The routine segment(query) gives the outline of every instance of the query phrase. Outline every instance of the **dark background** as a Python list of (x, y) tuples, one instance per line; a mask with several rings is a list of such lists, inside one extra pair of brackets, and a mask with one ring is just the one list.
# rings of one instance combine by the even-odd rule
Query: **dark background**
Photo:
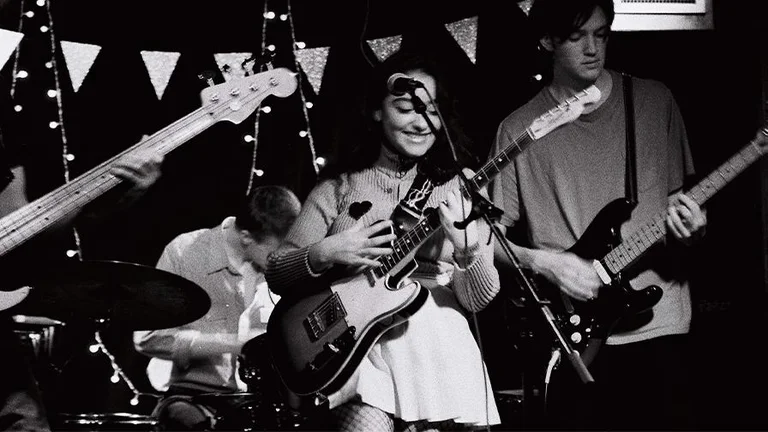
[[(51, 2), (55, 39), (100, 45), (102, 50), (78, 92), (74, 93), (60, 49), (56, 51), (68, 147), (78, 157), (68, 165), (74, 177), (201, 106), (199, 94), (206, 84), (198, 75), (211, 72), (217, 84), (224, 81), (214, 61), (213, 52), (260, 52), (263, 2), (237, 1), (204, 3), (144, 0), (128, 2), (79, 1)], [(403, 47), (426, 49), (440, 53), (446, 61), (460, 113), (480, 159), (485, 159), (498, 121), (537, 91), (539, 83), (532, 77), (542, 69), (533, 42), (526, 37), (526, 17), (515, 2), (480, 1), (464, 2), (377, 0), (346, 2), (306, 0), (290, 2), (296, 38), (309, 48), (331, 46), (320, 92), (316, 95), (304, 76), (301, 81), (306, 99), (315, 103), (308, 116), (317, 154), (330, 160), (345, 148), (345, 130), (356, 109), (356, 97), (375, 57), (364, 40), (403, 34)], [(708, 237), (694, 253), (694, 335), (697, 412), (702, 429), (764, 429), (768, 424), (761, 412), (766, 375), (762, 360), (765, 323), (765, 253), (763, 167), (758, 162), (708, 203)], [(766, 53), (763, 2), (714, 1), (715, 30), (632, 32), (613, 32), (609, 49), (609, 66), (642, 77), (661, 80), (673, 90), (686, 123), (698, 173), (707, 174), (746, 144), (763, 122), (764, 78)], [(241, 139), (254, 130), (254, 115), (239, 125), (220, 122), (166, 157), (161, 180), (144, 199), (128, 211), (97, 224), (82, 223), (79, 228), (83, 258), (118, 260), (153, 266), (164, 245), (179, 233), (220, 223), (247, 189), (254, 145)], [(34, 156), (29, 162), (32, 198), (63, 182), (61, 130), (46, 127), (56, 117), (57, 103), (43, 94), (52, 84), (52, 72), (43, 66), (51, 54), (50, 34), (38, 31), (49, 20), (45, 9), (28, 0), (0, 0), (0, 27), (19, 32), (20, 9), (36, 11), (35, 18), (25, 18), (19, 63), (31, 76), (17, 83), (16, 100), (25, 105), (17, 120), (24, 131), (24, 143)], [(286, 99), (267, 98), (273, 112), (260, 116), (256, 167), (265, 171), (253, 184), (283, 183), (304, 198), (316, 181), (307, 139), (297, 136), (306, 127), (298, 91)], [(111, 368), (104, 356), (88, 354), (85, 341), (67, 349), (76, 353), (60, 374), (44, 378), (53, 409), (70, 412), (147, 411), (155, 401), (143, 397), (137, 408), (127, 404), (132, 395), (124, 383), (110, 384)], [(520, 388), (524, 360), (532, 355), (520, 346), (520, 311), (509, 303), (509, 288), (480, 317), (480, 330), (492, 379), (497, 389)], [(105, 330), (105, 341), (133, 383), (143, 392), (152, 391), (142, 371), (147, 360), (132, 351), (128, 329)], [(162, 99), (158, 101), (139, 53), (142, 49), (182, 53)], [(478, 15), (477, 61), (473, 64), (442, 25)], [(274, 65), (295, 70), (288, 22), (275, 19), (267, 25), (267, 43), (276, 45)], [(73, 246), (70, 233), (50, 241), (46, 251), (54, 256)], [(289, 12), (287, 1), (272, 1), (268, 8), (278, 14)], [(76, 341), (83, 334), (69, 327), (57, 338)], [(8, 78), (13, 56), (2, 71)]]

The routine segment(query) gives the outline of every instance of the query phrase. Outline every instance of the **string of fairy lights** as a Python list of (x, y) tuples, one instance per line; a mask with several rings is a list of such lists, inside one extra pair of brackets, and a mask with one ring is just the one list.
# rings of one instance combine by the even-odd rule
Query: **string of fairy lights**
[[(53, 130), (58, 129), (61, 145), (63, 174), (65, 184), (71, 181), (70, 162), (75, 161), (75, 156), (70, 150), (64, 120), (64, 109), (58, 63), (56, 56), (57, 48), (57, 40), (54, 28), (54, 22), (50, 4), (50, 0), (35, 0), (35, 7), (30, 7), (28, 0), (21, 0), (20, 9), (21, 13), (18, 28), (20, 33), (29, 34), (24, 31), (34, 24), (34, 20), (39, 14), (43, 19), (44, 23), (39, 23), (38, 32), (48, 35), (47, 44), (50, 48), (50, 57), (45, 60), (44, 67), (52, 72), (53, 88), (45, 90), (46, 97), (56, 100), (56, 117), (48, 122), (48, 127)], [(156, 399), (156, 395), (139, 392), (120, 366), (115, 357), (107, 348), (102, 339), (100, 332), (96, 331), (94, 335), (95, 343), (88, 348), (91, 353), (103, 353), (109, 361), (113, 371), (110, 381), (115, 384), (119, 383), (121, 379), (126, 384), (133, 395), (129, 403), (134, 406), (138, 405), (140, 396), (150, 396)], [(14, 111), (18, 113), (23, 111), (24, 106), (16, 100), (16, 90), (22, 80), (30, 79), (30, 72), (21, 66), (21, 43), (16, 48), (12, 71), (11, 96), (14, 100)], [(82, 260), (82, 253), (81, 240), (77, 228), (73, 226), (72, 230), (74, 242), (74, 248), (66, 249), (66, 257)]]
[[(57, 104), (57, 117), (48, 123), (49, 129), (58, 129), (60, 132), (64, 181), (67, 184), (70, 180), (70, 170), (69, 163), (75, 159), (75, 155), (70, 152), (64, 122), (64, 113), (58, 65), (56, 57), (56, 38), (49, 0), (36, 0), (35, 5), (39, 8), (43, 8), (43, 12), (38, 10), (46, 21), (38, 29), (40, 33), (48, 34), (48, 40), (51, 56), (45, 63), (45, 68), (52, 71), (54, 88), (46, 90), (46, 95), (50, 98), (55, 99)], [(21, 49), (21, 43), (16, 50), (13, 68), (11, 90), (11, 96), (14, 97), (18, 80), (29, 78), (29, 72), (20, 67)], [(21, 14), (18, 27), (20, 33), (24, 33), (25, 24), (35, 18), (37, 12), (32, 8), (28, 8), (27, 0), (22, 0), (20, 10)], [(82, 252), (80, 236), (77, 229), (73, 226), (74, 249), (67, 249), (66, 254), (69, 258), (76, 257), (82, 260)], [(20, 104), (16, 104), (13, 109), (17, 112), (21, 112), (24, 107)]]
[[(306, 43), (296, 40), (295, 32), (291, 10), (290, 0), (286, 0), (286, 13), (276, 14), (270, 7), (269, 1), (265, 0), (263, 5), (260, 52), (261, 56), (271, 58), (277, 50), (276, 44), (267, 44), (269, 25), (277, 20), (288, 23), (290, 32), (292, 52), (294, 60), (294, 71), (302, 70), (296, 51), (306, 47)], [(320, 169), (325, 163), (325, 158), (317, 156), (310, 125), (309, 109), (313, 108), (313, 103), (308, 101), (302, 85), (302, 75), (297, 73), (298, 88), (305, 125), (305, 129), (298, 131), (299, 136), (307, 139), (311, 159), (315, 174), (319, 173)], [(252, 162), (246, 194), (250, 193), (253, 186), (254, 175), (260, 177), (264, 175), (264, 170), (257, 168), (257, 158), (259, 139), (259, 126), (262, 113), (268, 114), (272, 111), (269, 105), (264, 104), (260, 109), (256, 111), (254, 123), (254, 135), (244, 135), (244, 141), (253, 143)], [(259, 62), (259, 72), (263, 71), (268, 67), (266, 62)]]

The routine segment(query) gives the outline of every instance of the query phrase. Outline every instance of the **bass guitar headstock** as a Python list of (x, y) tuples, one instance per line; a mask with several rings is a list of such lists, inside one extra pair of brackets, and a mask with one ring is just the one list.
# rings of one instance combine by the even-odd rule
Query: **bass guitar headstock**
[(557, 106), (538, 118), (530, 125), (528, 129), (530, 136), (534, 139), (539, 139), (560, 126), (573, 121), (579, 117), (588, 105), (597, 102), (600, 98), (601, 92), (594, 84), (564, 101)]
[(225, 120), (238, 124), (250, 116), (266, 97), (272, 95), (283, 98), (292, 94), (297, 89), (297, 81), (295, 73), (285, 68), (275, 68), (247, 77), (230, 80), (224, 83), (205, 88), (201, 93), (202, 107), (207, 110), (216, 121)]

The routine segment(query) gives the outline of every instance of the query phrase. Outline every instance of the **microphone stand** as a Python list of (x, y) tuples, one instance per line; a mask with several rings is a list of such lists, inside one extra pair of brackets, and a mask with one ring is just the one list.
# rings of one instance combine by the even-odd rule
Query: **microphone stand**
[[(572, 348), (556, 324), (554, 315), (549, 307), (550, 302), (541, 298), (538, 294), (533, 282), (526, 276), (517, 257), (503, 234), (495, 223), (504, 211), (494, 205), (479, 192), (478, 188), (473, 186), (459, 166), (459, 175), (467, 192), (470, 196), (472, 207), (466, 219), (458, 222), (454, 222), (454, 226), (459, 229), (465, 229), (470, 222), (482, 217), (490, 228), (492, 233), (503, 249), (506, 255), (513, 264), (517, 280), (527, 296), (528, 303), (538, 307), (560, 349), (569, 360), (583, 384), (593, 383), (594, 379), (581, 358), (580, 353)], [(415, 93), (415, 89), (409, 89), (415, 111), (423, 116), (433, 134), (437, 137), (438, 132), (431, 120), (426, 114), (426, 105)], [(455, 163), (459, 165), (456, 149), (446, 129), (446, 135)]]

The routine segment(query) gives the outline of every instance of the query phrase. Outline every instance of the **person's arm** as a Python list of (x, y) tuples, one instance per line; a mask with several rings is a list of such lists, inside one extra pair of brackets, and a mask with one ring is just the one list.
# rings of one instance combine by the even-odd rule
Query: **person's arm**
[[(237, 334), (231, 333), (207, 333), (192, 327), (190, 323), (178, 327), (148, 331), (140, 331), (134, 332), (133, 339), (136, 350), (145, 355), (173, 361), (181, 367), (186, 367), (192, 359), (207, 358), (225, 353), (238, 353), (245, 341), (239, 339)], [(190, 273), (185, 268), (183, 257), (185, 248), (191, 243), (193, 237), (176, 237), (164, 250), (156, 265), (158, 269), (182, 276)]]
[(392, 253), (392, 248), (385, 246), (397, 238), (394, 234), (376, 235), (393, 223), (389, 220), (378, 222), (366, 227), (361, 222), (350, 229), (336, 234), (327, 235), (331, 225), (338, 215), (335, 189), (333, 182), (327, 181), (316, 186), (306, 200), (297, 219), (279, 249), (270, 256), (265, 276), (270, 289), (281, 296), (292, 291), (302, 289), (315, 278), (336, 264), (357, 267), (375, 266), (380, 264), (372, 258)]
[(113, 214), (124, 211), (145, 195), (150, 188), (161, 178), (161, 168), (164, 157), (160, 154), (148, 152), (133, 152), (117, 160), (110, 170), (111, 174), (125, 182), (107, 195), (99, 198), (82, 209), (82, 216), (90, 220), (106, 218)]
[[(438, 207), (442, 226), (447, 238), (453, 247), (453, 274), (452, 287), (460, 304), (469, 311), (477, 312), (483, 309), (493, 300), (500, 290), (499, 274), (493, 262), (494, 241), (488, 242), (490, 235), (490, 229), (484, 220), (476, 220), (471, 222), (463, 229), (456, 228), (454, 223), (463, 219), (463, 215), (468, 215), (471, 205), (468, 199), (462, 197), (457, 187)], [(472, 172), (466, 170), (465, 174), (469, 179), (473, 176)]]

